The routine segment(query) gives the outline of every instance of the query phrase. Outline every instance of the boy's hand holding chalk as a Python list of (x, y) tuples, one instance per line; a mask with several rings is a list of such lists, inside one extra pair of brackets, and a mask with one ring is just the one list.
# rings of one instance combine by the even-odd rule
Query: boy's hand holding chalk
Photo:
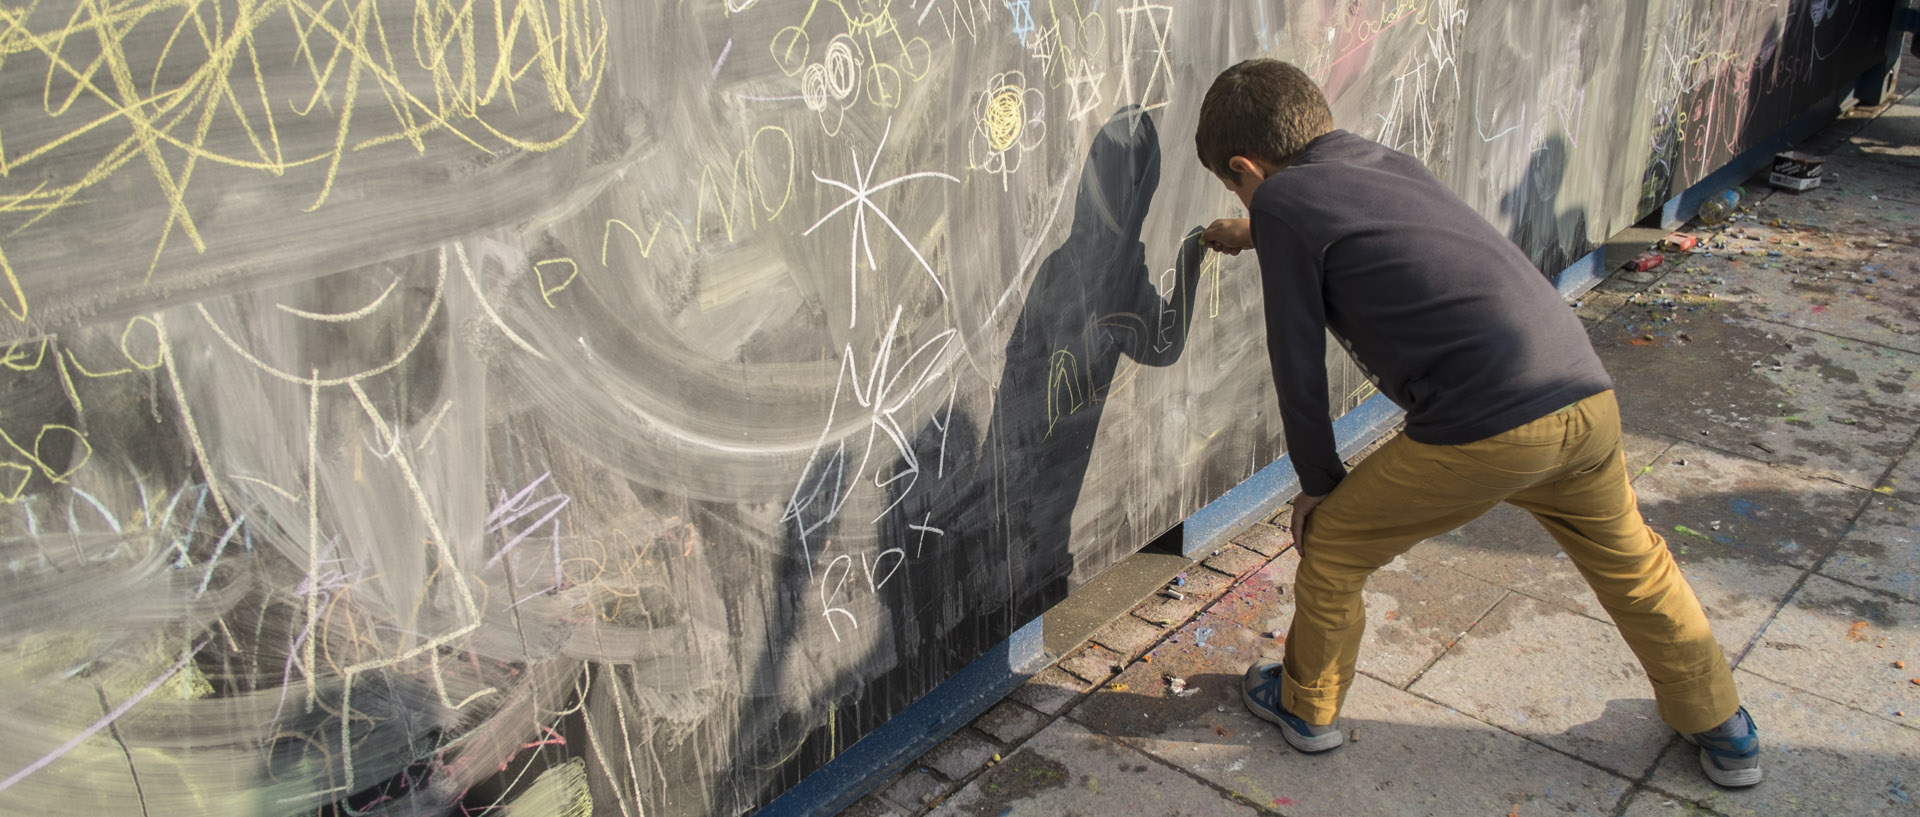
[(1202, 239), (1210, 249), (1228, 255), (1236, 255), (1244, 250), (1253, 248), (1249, 218), (1222, 218), (1214, 221), (1204, 230)]

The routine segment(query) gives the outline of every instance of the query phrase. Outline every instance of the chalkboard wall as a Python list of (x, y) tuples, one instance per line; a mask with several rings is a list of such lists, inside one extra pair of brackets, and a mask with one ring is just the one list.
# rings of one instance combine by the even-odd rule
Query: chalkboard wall
[[(1192, 158), (1192, 123), (1210, 78), (1237, 59), (1266, 54), (1296, 61), (1327, 88), (1341, 126), (1416, 156), (1551, 273), (1879, 60), (1890, 1), (1320, 0), (1278, 3), (1123, 0), (132, 0), (46, 0), (0, 14), (0, 812), (47, 814), (298, 814), (733, 815), (767, 802), (1067, 593), (1281, 454), (1253, 261), (1203, 253), (1194, 232), (1234, 203)], [(1372, 392), (1343, 357), (1329, 386), (1342, 412)]]

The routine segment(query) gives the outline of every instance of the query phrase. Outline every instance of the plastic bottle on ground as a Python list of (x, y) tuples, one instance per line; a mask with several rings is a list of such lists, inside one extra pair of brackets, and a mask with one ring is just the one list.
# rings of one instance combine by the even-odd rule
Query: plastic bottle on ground
[(1698, 218), (1701, 223), (1708, 225), (1719, 225), (1730, 220), (1744, 197), (1744, 188), (1736, 187), (1721, 192), (1700, 205), (1698, 212)]

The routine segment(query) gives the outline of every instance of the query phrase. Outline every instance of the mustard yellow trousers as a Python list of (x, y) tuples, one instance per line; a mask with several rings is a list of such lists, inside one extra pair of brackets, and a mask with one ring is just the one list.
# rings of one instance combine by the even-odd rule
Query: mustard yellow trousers
[(1459, 527), (1505, 500), (1530, 512), (1551, 534), (1585, 578), (1648, 674), (1662, 719), (1683, 734), (1708, 730), (1731, 717), (1740, 705), (1728, 665), (1699, 604), (1662, 538), (1642, 520), (1625, 465), (1617, 403), (1611, 390), (1492, 438), (1457, 446), (1425, 445), (1400, 434), (1358, 465), (1309, 516), (1300, 537), (1300, 563), (1295, 581), (1296, 609), (1285, 646), (1282, 706), (1313, 725), (1332, 724), (1352, 683), (1365, 620), (1361, 591), (1369, 576), (1420, 541)]

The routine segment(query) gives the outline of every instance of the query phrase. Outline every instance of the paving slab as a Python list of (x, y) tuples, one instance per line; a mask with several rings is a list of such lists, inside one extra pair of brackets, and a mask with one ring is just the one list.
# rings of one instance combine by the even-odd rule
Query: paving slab
[(1920, 351), (1920, 271), (1914, 270), (1914, 247), (1884, 242), (1855, 242), (1842, 239), (1846, 234), (1811, 228), (1760, 225), (1732, 228), (1715, 239), (1716, 252), (1690, 256), (1662, 281), (1670, 292), (1689, 300), (1705, 298), (1728, 312), (1880, 344), (1912, 352)]
[(1234, 662), (1215, 658), (1210, 671), (1187, 678), (1192, 694), (1182, 699), (1177, 711), (1160, 708), (1152, 719), (1136, 714), (1160, 703), (1151, 693), (1102, 691), (1072, 716), (1216, 785), (1280, 815), (1542, 815), (1610, 815), (1631, 784), (1626, 780), (1363, 675), (1355, 680), (1341, 723), (1351, 734), (1347, 745), (1323, 755), (1303, 755), (1286, 746), (1274, 727), (1247, 714), (1239, 697), (1240, 672)]
[(1131, 659), (1143, 653), (1164, 635), (1165, 628), (1145, 621), (1135, 616), (1125, 615), (1115, 620), (1091, 637), (1093, 641)]
[(1920, 602), (1920, 506), (1890, 497), (1876, 496), (1818, 573), (1857, 585), (1885, 591), (1909, 601)]
[(1460, 529), (1422, 541), (1409, 552), (1408, 558), (1436, 563), (1566, 609), (1596, 617), (1605, 617), (1589, 587), (1559, 546), (1529, 513), (1515, 506), (1502, 504)]
[(1887, 475), (1876, 488), (1876, 492), (1891, 496), (1913, 503), (1920, 504), (1920, 439), (1911, 445), (1908, 451), (1889, 471)]
[(1067, 814), (1120, 813), (1211, 817), (1215, 815), (1257, 815), (1256, 811), (1134, 749), (1069, 721), (1059, 720), (941, 804), (932, 814), (941, 817), (976, 815), (984, 817), (1056, 817)]
[(1043, 670), (1009, 694), (1010, 698), (1047, 715), (1056, 715), (1064, 711), (1093, 685), (1071, 675), (1057, 666), (1051, 666)]
[(1872, 495), (1869, 491), (1792, 468), (1783, 467), (1697, 445), (1681, 443), (1657, 458), (1633, 485), (1647, 524), (1667, 539), (1677, 558), (1686, 559), (1696, 553), (1724, 558), (1775, 562), (1807, 568), (1837, 546), (1850, 521)]
[(1179, 574), (1183, 584), (1169, 587), (1134, 608), (1134, 615), (1150, 623), (1174, 624), (1188, 619), (1222, 593), (1234, 581), (1225, 575), (1194, 565)]
[(841, 817), (906, 817), (906, 812), (900, 807), (885, 801), (877, 796), (868, 796), (841, 812)]
[(1045, 723), (1045, 717), (1035, 710), (1011, 701), (1004, 701), (975, 720), (971, 726), (1003, 743), (1017, 744), (1038, 731)]
[[(1367, 629), (1357, 670), (1403, 688), (1508, 591), (1443, 566), (1401, 558), (1375, 574), (1362, 595), (1367, 608)], [(1164, 676), (1195, 672), (1195, 662), (1209, 670), (1218, 656), (1236, 673), (1257, 660), (1278, 660), (1284, 654), (1284, 635), (1294, 611), (1291, 589), (1298, 562), (1297, 554), (1288, 552), (1253, 574), (1159, 646), (1149, 662), (1134, 665), (1113, 680), (1136, 689), (1163, 685)]]
[(953, 784), (941, 778), (927, 767), (916, 767), (905, 771), (884, 787), (882, 793), (885, 800), (916, 810), (929, 806), (937, 802), (952, 788)]
[[(1778, 474), (1779, 469), (1688, 444), (1676, 444), (1635, 471), (1640, 504), (1649, 524), (1662, 533), (1714, 627), (1716, 639), (1731, 655), (1738, 655), (1772, 616), (1818, 553), (1831, 549), (1868, 493), (1830, 481)], [(1572, 563), (1529, 514), (1505, 504), (1458, 531), (1422, 542), (1409, 556), (1433, 560), (1546, 603), (1602, 621), (1610, 619)], [(1775, 556), (1782, 553), (1801, 557), (1799, 563)]]
[(1743, 317), (1718, 301), (1700, 300), (1689, 313), (1677, 300), (1674, 309), (1655, 319), (1623, 313), (1595, 330), (1595, 345), (1618, 386), (1624, 423), (1740, 455), (1816, 470), (1860, 487), (1873, 487), (1888, 465), (1904, 451), (1920, 416), (1920, 355)]
[(1627, 805), (1619, 817), (1723, 817), (1717, 813), (1690, 801), (1674, 797), (1664, 793), (1645, 789), (1638, 789), (1630, 797)]
[(1815, 575), (1811, 576), (1763, 633), (1760, 642), (1742, 661), (1740, 669), (1861, 711), (1906, 731), (1911, 748), (1920, 752), (1920, 685), (1912, 682), (1920, 676), (1920, 605)]
[(963, 780), (985, 766), (998, 752), (999, 747), (981, 735), (964, 729), (945, 740), (921, 758), (921, 763), (952, 780)]
[(1292, 544), (1291, 532), (1274, 525), (1263, 522), (1252, 526), (1231, 540), (1235, 544), (1267, 557), (1276, 556)]
[(1121, 670), (1127, 662), (1128, 657), (1098, 644), (1088, 643), (1071, 655), (1058, 662), (1057, 666), (1074, 676), (1089, 682), (1097, 684), (1105, 681)]
[(1646, 676), (1614, 626), (1522, 596), (1512, 596), (1502, 602), (1409, 689), (1413, 693), (1629, 777), (1638, 777), (1653, 765), (1672, 731), (1659, 719)]
[(1748, 187), (1757, 198), (1748, 210), (1760, 220), (1789, 216), (1798, 222), (1877, 238), (1920, 224), (1920, 200), (1913, 187), (1902, 185), (1920, 176), (1920, 169), (1876, 160), (1857, 147), (1842, 146), (1827, 154), (1822, 186), (1802, 193)]
[(1207, 568), (1231, 577), (1237, 578), (1264, 565), (1269, 557), (1252, 549), (1231, 544), (1218, 550), (1203, 562)]
[[(1902, 163), (1920, 170), (1920, 106), (1911, 92), (1897, 103), (1889, 106), (1850, 141), (1886, 166), (1897, 167)], [(1914, 59), (1909, 49), (1906, 60)]]
[(1710, 783), (1699, 769), (1696, 750), (1675, 738), (1650, 777), (1648, 786), (1674, 799), (1691, 801), (1726, 817), (1775, 817), (1786, 814), (1814, 817), (1911, 817), (1919, 806), (1920, 741), (1914, 731), (1739, 669), (1735, 675), (1745, 704), (1754, 718), (1762, 740), (1763, 783), (1746, 790), (1725, 790)]

